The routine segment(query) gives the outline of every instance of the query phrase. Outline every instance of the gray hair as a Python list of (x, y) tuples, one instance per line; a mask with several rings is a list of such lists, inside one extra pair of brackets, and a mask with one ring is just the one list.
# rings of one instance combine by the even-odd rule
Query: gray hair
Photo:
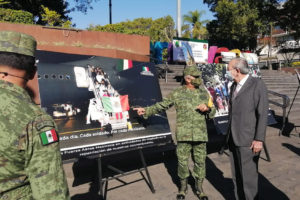
[(249, 72), (249, 67), (246, 59), (242, 58), (235, 58), (230, 61), (235, 61), (234, 63), (234, 67), (235, 69), (239, 69), (242, 75), (243, 74), (248, 74)]

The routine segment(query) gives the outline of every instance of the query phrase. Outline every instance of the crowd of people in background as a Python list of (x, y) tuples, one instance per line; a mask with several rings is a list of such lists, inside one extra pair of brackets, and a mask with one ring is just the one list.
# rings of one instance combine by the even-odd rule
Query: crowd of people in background
[(89, 78), (90, 82), (89, 87), (89, 91), (91, 91), (95, 92), (95, 96), (98, 97), (109, 96), (109, 97), (113, 96), (117, 96), (119, 95), (117, 91), (115, 91), (110, 82), (108, 76), (100, 66), (98, 67), (88, 65)]

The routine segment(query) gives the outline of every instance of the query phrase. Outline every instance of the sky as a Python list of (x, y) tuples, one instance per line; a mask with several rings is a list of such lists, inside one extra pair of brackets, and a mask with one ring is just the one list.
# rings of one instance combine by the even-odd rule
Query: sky
[[(154, 20), (168, 15), (172, 16), (175, 23), (177, 19), (177, 0), (112, 0), (112, 24), (117, 23), (129, 20), (133, 20), (137, 18), (151, 18)], [(98, 0), (92, 3), (93, 8), (92, 10), (88, 10), (87, 15), (77, 11), (72, 11), (69, 15), (72, 19), (72, 23), (77, 25), (75, 28), (84, 29), (88, 28), (90, 24), (95, 25), (104, 25), (109, 24), (109, 0)], [(188, 14), (189, 11), (193, 11), (197, 10), (200, 11), (204, 9), (205, 13), (200, 20), (213, 20), (213, 13), (209, 11), (207, 4), (203, 4), (203, 0), (181, 0), (181, 16)], [(69, 1), (71, 7), (74, 5), (73, 1)]]

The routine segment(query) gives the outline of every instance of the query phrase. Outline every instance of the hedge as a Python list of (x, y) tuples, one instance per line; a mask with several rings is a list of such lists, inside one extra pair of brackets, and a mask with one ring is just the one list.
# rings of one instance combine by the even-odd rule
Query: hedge
[(32, 13), (26, 11), (18, 10), (8, 9), (0, 8), (0, 21), (16, 23), (30, 24), (34, 24), (33, 17)]

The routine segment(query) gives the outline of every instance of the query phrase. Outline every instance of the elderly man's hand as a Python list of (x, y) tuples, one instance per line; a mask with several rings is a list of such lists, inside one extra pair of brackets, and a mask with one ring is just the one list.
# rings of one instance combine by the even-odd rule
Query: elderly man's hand
[(205, 112), (209, 110), (209, 109), (206, 104), (201, 104), (197, 106), (197, 110), (198, 108), (201, 112)]
[(140, 115), (144, 115), (145, 113), (145, 109), (141, 107), (137, 108), (133, 108), (133, 110), (137, 111), (137, 114)]
[(263, 142), (262, 141), (258, 141), (254, 140), (251, 145), (250, 149), (252, 149), (253, 153), (258, 153), (262, 150), (263, 146)]

